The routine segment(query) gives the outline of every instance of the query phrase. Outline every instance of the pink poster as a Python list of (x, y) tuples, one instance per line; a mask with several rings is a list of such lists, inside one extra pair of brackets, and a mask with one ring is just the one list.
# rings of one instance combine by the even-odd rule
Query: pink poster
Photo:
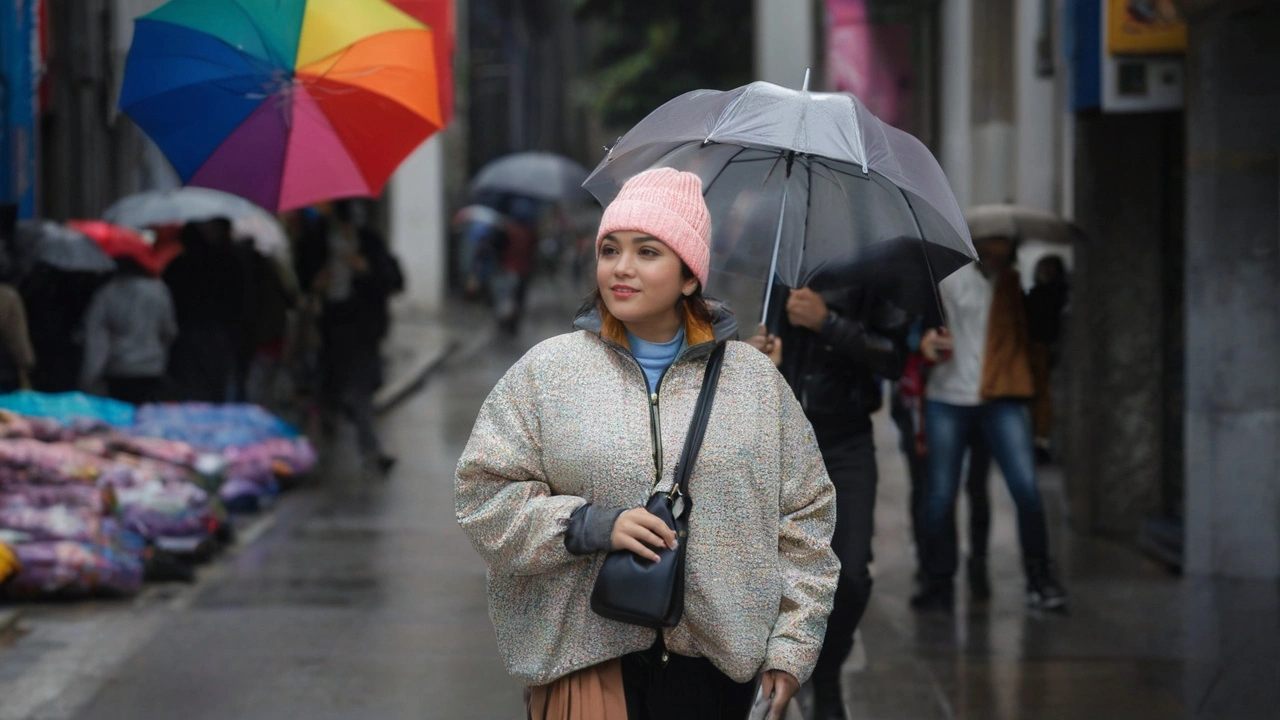
[(912, 27), (904, 24), (873, 24), (868, 20), (867, 0), (827, 0), (827, 78), (832, 90), (854, 94), (880, 119), (904, 130), (912, 131), (912, 102), (914, 78), (912, 58)]

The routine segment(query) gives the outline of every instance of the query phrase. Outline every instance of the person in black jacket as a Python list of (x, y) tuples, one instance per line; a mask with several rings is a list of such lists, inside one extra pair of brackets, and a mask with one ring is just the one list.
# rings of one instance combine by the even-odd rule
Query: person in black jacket
[(385, 453), (375, 432), (373, 397), (383, 380), (380, 347), (390, 328), (389, 298), (403, 289), (404, 279), (399, 264), (389, 250), (381, 234), (372, 228), (356, 225), (350, 201), (336, 201), (326, 208), (327, 212), (313, 227), (299, 259), (300, 281), (305, 289), (322, 297), (323, 307), (320, 322), (322, 391), (329, 406), (343, 411), (354, 423), (364, 464), (386, 474), (394, 464), (395, 458)]
[(171, 293), (179, 331), (170, 351), (169, 376), (173, 384), (171, 400), (199, 402), (224, 402), (228, 400), (235, 368), (235, 348), (243, 320), (243, 277), (232, 246), (231, 223), (225, 217), (212, 220), (186, 223), (182, 231), (183, 252), (167, 266), (162, 277)]
[(771, 308), (769, 318), (775, 318), (776, 332), (767, 334), (765, 328), (748, 342), (770, 355), (794, 391), (815, 431), (821, 453), (837, 494), (837, 522), (831, 545), (842, 563), (840, 579), (821, 654), (813, 676), (815, 720), (836, 720), (846, 718), (841, 695), (840, 668), (853, 648), (853, 634), (867, 606), (871, 590), (870, 568), (877, 472), (870, 414), (882, 404), (880, 378), (894, 380), (900, 376), (907, 356), (906, 339), (911, 319), (905, 312), (859, 289), (824, 292), (776, 287), (773, 296), (786, 306)]

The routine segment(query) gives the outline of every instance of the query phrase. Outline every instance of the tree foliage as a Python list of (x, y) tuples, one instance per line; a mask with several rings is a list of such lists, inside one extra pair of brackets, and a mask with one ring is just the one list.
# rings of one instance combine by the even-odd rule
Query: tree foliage
[(606, 126), (631, 126), (663, 103), (687, 91), (700, 88), (729, 89), (751, 81), (753, 54), (752, 0), (577, 0), (577, 16), (599, 30), (591, 37), (593, 67), (586, 80), (586, 100), (599, 111)]

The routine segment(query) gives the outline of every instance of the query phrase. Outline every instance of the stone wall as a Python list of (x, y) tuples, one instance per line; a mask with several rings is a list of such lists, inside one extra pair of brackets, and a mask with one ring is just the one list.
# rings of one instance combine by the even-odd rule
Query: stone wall
[(1179, 113), (1116, 115), (1081, 114), (1076, 118), (1075, 217), (1089, 238), (1077, 248), (1065, 365), (1068, 377), (1066, 462), (1073, 523), (1078, 531), (1135, 542), (1145, 517), (1162, 514), (1168, 473), (1178, 471), (1167, 462), (1165, 405), (1170, 372), (1177, 372), (1164, 359), (1167, 345), (1178, 342), (1177, 300), (1182, 278), (1171, 275), (1167, 253), (1182, 253), (1179, 225), (1168, 220), (1181, 215), (1181, 185), (1170, 165), (1178, 165), (1182, 139)]
[(1186, 405), (1187, 545), (1186, 570), (1197, 575), (1280, 578), (1280, 42), (1280, 3), (1198, 2), (1189, 18), (1187, 137), (1187, 382)]

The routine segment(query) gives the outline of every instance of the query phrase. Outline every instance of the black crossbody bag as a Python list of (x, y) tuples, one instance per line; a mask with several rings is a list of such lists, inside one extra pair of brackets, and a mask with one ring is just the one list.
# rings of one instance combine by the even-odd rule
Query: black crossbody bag
[(670, 492), (654, 492), (644, 507), (675, 531), (679, 542), (675, 551), (665, 547), (657, 549), (658, 561), (644, 560), (628, 550), (613, 551), (608, 554), (598, 574), (591, 598), (591, 609), (605, 618), (656, 629), (676, 626), (683, 614), (687, 527), (694, 506), (688, 488), (689, 478), (706, 430), (723, 362), (725, 346), (722, 342), (712, 353), (709, 359), (681, 457), (675, 471), (675, 482)]

